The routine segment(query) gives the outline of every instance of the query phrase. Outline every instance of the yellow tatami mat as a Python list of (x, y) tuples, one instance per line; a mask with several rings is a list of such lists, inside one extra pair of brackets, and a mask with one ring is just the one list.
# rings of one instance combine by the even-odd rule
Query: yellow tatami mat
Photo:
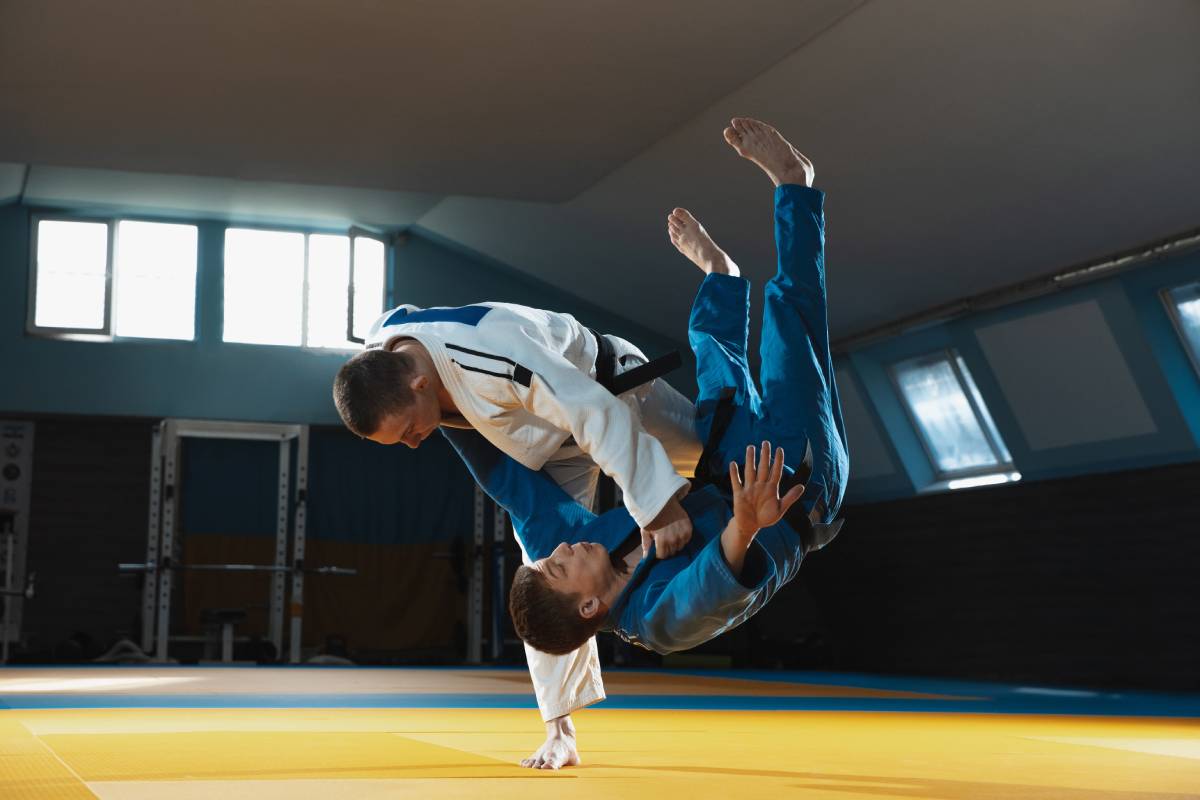
[[(864, 687), (865, 695), (845, 681), (823, 687), (820, 680), (773, 681), (673, 674), (624, 674), (609, 683), (610, 701), (575, 714), (583, 765), (558, 772), (524, 770), (517, 764), (542, 742), (541, 722), (532, 707), (253, 707), (254, 696), (240, 696), (237, 707), (179, 707), (223, 697), (170, 695), (170, 707), (153, 707), (167, 696), (125, 695), (115, 682), (109, 707), (77, 707), (99, 699), (6, 694), (4, 680), (33, 680), (0, 672), (0, 695), (10, 707), (0, 711), (0, 799), (94, 797), (106, 800), (360, 798), (390, 797), (584, 800), (588, 798), (843, 798), (930, 798), (938, 800), (1165, 800), (1200, 797), (1200, 725), (1189, 717), (1047, 713), (971, 713), (988, 698)], [(620, 708), (620, 703), (678, 703), (679, 694), (620, 696), (622, 684), (646, 689), (664, 681), (677, 691), (690, 687), (695, 705), (714, 704), (717, 708)], [(843, 709), (740, 709), (727, 707), (740, 702), (791, 702), (810, 685), (814, 702), (849, 704)], [(355, 672), (309, 674), (324, 703), (338, 682), (355, 680)], [(430, 675), (391, 672), (391, 681), (410, 699)], [(849, 708), (864, 696), (879, 704), (920, 702), (922, 710), (865, 710)], [(446, 672), (443, 690), (461, 677), (476, 699), (486, 674)], [(211, 674), (214, 685), (234, 681), (236, 670)], [(290, 690), (300, 690), (300, 671), (289, 672)], [(148, 676), (112, 671), (106, 675), (144, 681)], [(67, 674), (68, 683), (104, 677)], [(733, 689), (758, 691), (754, 697), (734, 695)], [(357, 677), (382, 681), (383, 672)]]

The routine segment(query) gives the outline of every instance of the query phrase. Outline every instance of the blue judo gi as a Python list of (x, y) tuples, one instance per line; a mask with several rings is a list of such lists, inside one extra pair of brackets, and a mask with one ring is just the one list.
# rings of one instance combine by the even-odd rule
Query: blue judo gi
[[(841, 525), (834, 519), (842, 501), (848, 470), (848, 452), (829, 345), (824, 274), (823, 192), (806, 187), (783, 184), (775, 192), (775, 224), (778, 270), (765, 288), (758, 392), (747, 361), (749, 282), (739, 277), (708, 275), (700, 285), (689, 321), (689, 342), (697, 358), (697, 434), (709, 442), (697, 470), (698, 487), (681, 501), (693, 524), (693, 537), (678, 555), (659, 561), (652, 552), (639, 563), (603, 626), (632, 643), (663, 654), (694, 648), (747, 620), (795, 576), (806, 551), (830, 541)], [(639, 529), (624, 508), (597, 516), (573, 500), (546, 475), (532, 471), (500, 452), (473, 430), (442, 429), (484, 491), (505, 508), (530, 559), (546, 557), (559, 543), (598, 542), (611, 552)], [(784, 521), (760, 531), (748, 551), (740, 578), (734, 577), (721, 551), (719, 539), (733, 512), (727, 484), (728, 463), (744, 461), (746, 445), (765, 440), (785, 449), (785, 484), (798, 468), (807, 485), (805, 495)]]

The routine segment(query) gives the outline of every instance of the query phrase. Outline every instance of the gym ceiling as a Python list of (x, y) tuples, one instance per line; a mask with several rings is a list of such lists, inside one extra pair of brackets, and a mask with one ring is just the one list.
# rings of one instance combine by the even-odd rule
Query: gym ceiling
[(663, 217), (676, 204), (691, 208), (752, 278), (764, 278), (773, 263), (769, 185), (723, 145), (720, 129), (736, 113), (776, 123), (816, 162), (818, 185), (828, 192), (831, 328), (835, 339), (946, 302), (1189, 231), (1200, 217), (1200, 3), (1183, 0), (928, 1), (924, 0), (757, 0), (742, 3), (531, 0), (513, 3), (373, 0), (248, 2), (1, 0), (0, 16), (0, 199), (50, 205), (107, 204), (188, 214), (348, 223), (429, 233), (679, 339), (688, 305), (661, 299), (690, 291), (688, 269), (666, 241)]

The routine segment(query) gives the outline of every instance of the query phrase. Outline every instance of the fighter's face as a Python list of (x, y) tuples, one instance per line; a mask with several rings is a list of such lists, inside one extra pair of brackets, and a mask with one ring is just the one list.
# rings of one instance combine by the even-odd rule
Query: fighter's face
[(441, 409), (434, 391), (430, 389), (427, 381), (422, 384), (422, 378), (413, 381), (413, 390), (414, 402), (404, 409), (386, 416), (376, 432), (365, 438), (386, 445), (402, 443), (411, 448), (415, 448), (437, 429), (441, 422)]
[(562, 543), (548, 556), (533, 563), (532, 567), (545, 575), (551, 588), (562, 593), (579, 595), (583, 598), (598, 597), (606, 591), (612, 580), (614, 571), (607, 551), (602, 545), (587, 542), (570, 545)]

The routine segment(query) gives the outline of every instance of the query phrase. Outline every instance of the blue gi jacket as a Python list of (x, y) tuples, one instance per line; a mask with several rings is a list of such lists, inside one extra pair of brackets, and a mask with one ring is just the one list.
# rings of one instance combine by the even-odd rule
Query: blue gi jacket
[[(765, 288), (759, 395), (747, 361), (749, 283), (741, 278), (711, 274), (701, 283), (689, 323), (689, 339), (697, 358), (697, 430), (703, 441), (711, 431), (720, 398), (732, 390), (733, 404), (724, 433), (709, 451), (709, 462), (700, 471), (722, 476), (730, 461), (743, 461), (746, 445), (767, 440), (786, 449), (785, 473), (791, 476), (811, 443), (814, 461), (802, 505), (823, 523), (830, 523), (840, 506), (848, 468), (847, 449), (828, 341), (824, 289), (822, 193), (805, 187), (785, 185), (776, 190), (776, 230), (779, 270)], [(720, 535), (732, 516), (731, 501), (716, 485), (706, 485), (681, 500), (693, 523), (693, 537), (675, 557), (659, 560), (653, 551), (639, 563), (603, 626), (628, 641), (663, 654), (693, 648), (744, 622), (797, 574), (805, 551), (798, 532), (785, 521), (759, 531), (747, 554), (740, 579), (734, 577), (720, 549)], [(527, 555), (534, 560), (547, 556), (560, 542), (596, 541), (611, 552), (639, 529), (624, 508), (597, 516), (574, 501), (546, 475), (525, 468), (493, 447), (473, 431), (442, 429), (485, 492), (508, 511)], [(826, 540), (836, 533), (840, 521), (826, 528)]]

